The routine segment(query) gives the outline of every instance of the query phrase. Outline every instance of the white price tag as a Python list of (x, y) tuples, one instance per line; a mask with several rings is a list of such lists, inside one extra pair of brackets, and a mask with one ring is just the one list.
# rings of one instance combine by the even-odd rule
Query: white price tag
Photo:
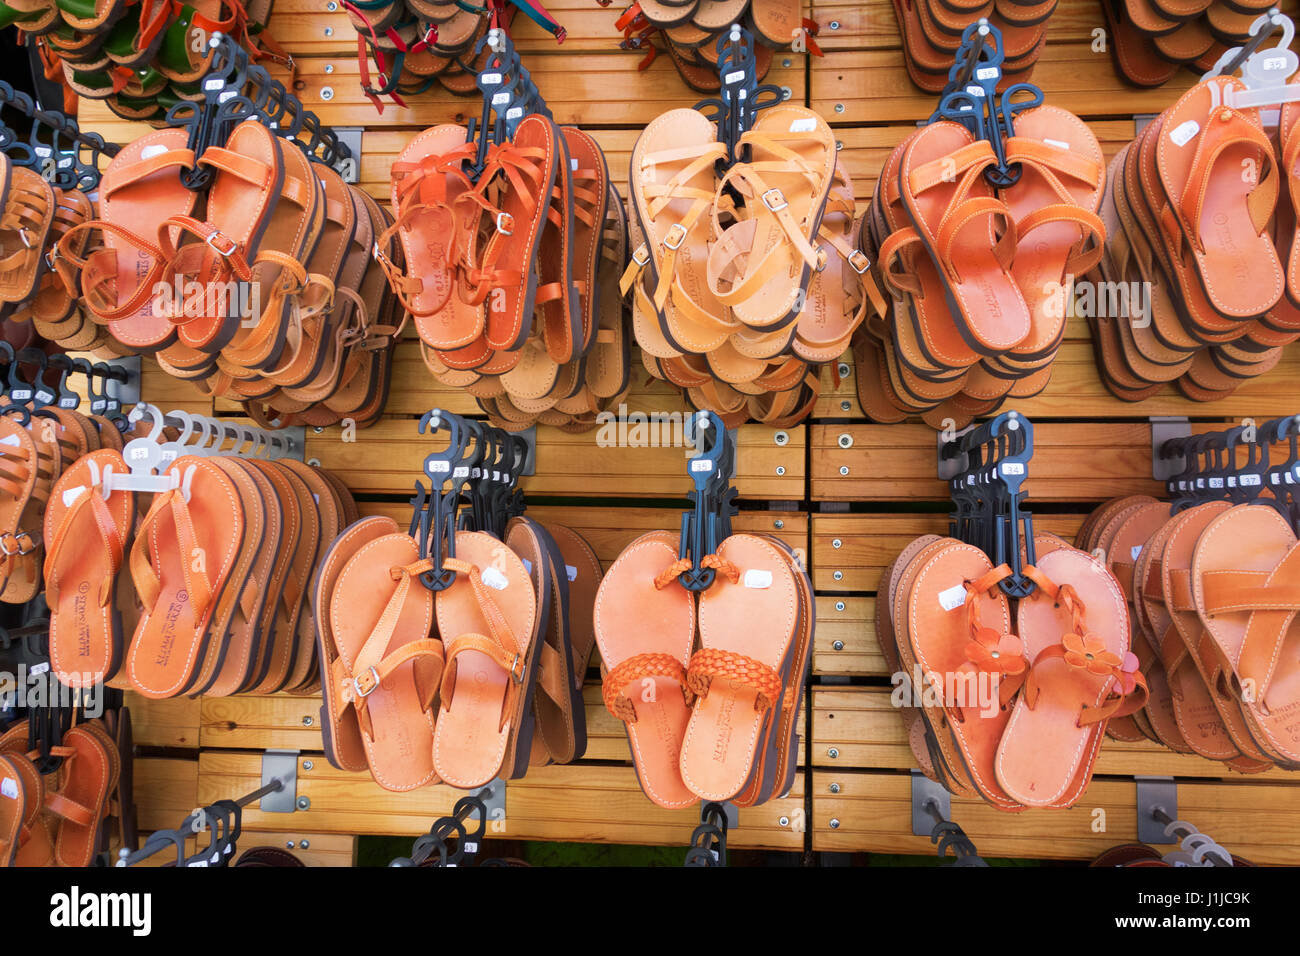
[(496, 590), (505, 590), (508, 586), (509, 582), (505, 575), (500, 571), (493, 567), (489, 567), (482, 572), (481, 578), (484, 584)]
[(745, 572), (743, 579), (743, 586), (747, 588), (756, 589), (766, 589), (771, 587), (772, 581), (772, 573), (765, 569), (750, 569)]
[(946, 611), (951, 611), (963, 605), (967, 596), (967, 592), (965, 584), (959, 584), (940, 593), (938, 598), (941, 607)]

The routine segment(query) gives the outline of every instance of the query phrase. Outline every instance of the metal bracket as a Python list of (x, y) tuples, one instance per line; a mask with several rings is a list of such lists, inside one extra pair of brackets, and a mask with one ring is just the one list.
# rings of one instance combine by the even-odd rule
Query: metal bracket
[(943, 786), (927, 777), (920, 770), (910, 770), (911, 781), (912, 833), (916, 836), (928, 837), (934, 829), (936, 822), (933, 816), (926, 809), (927, 804), (933, 803), (935, 811), (946, 820), (951, 819), (951, 795)]
[(535, 425), (523, 431), (511, 433), (524, 439), (528, 446), (528, 450), (523, 470), (520, 472), (521, 476), (530, 476), (536, 474), (537, 430)]
[(1172, 416), (1150, 417), (1151, 436), (1152, 475), (1158, 481), (1166, 481), (1180, 472), (1187, 466), (1184, 457), (1164, 459), (1160, 458), (1160, 450), (1168, 439), (1188, 437), (1192, 434), (1188, 417)]
[(266, 795), (259, 801), (259, 809), (264, 812), (273, 813), (292, 813), (299, 809), (307, 809), (310, 805), (308, 798), (302, 798), (305, 805), (300, 807), (296, 792), (299, 752), (295, 750), (266, 750), (262, 757), (261, 785), (266, 786), (279, 779), (284, 785), (281, 790)]
[(976, 426), (972, 424), (958, 431), (949, 439), (944, 438), (944, 429), (936, 432), (936, 446), (937, 476), (944, 481), (949, 481), (967, 469), (969, 462), (969, 455), (965, 454), (952, 459), (944, 459), (941, 454), (945, 445), (973, 430)]
[(481, 789), (476, 796), (484, 803), (485, 811), (485, 824), (489, 824), (495, 820), (502, 821), (506, 820), (506, 806), (507, 784), (505, 779), (497, 777)]
[(274, 430), (277, 434), (282, 436), (289, 442), (289, 449), (283, 457), (305, 462), (305, 426), (292, 426)]
[(106, 382), (106, 391), (108, 396), (119, 401), (122, 409), (128, 409), (141, 401), (141, 384), (142, 362), (140, 355), (111, 359), (106, 364), (112, 367), (122, 369), (126, 372), (127, 381), (123, 383), (109, 378)]
[(1155, 815), (1157, 808), (1161, 809), (1171, 818), (1177, 818), (1178, 813), (1177, 796), (1177, 785), (1173, 777), (1136, 776), (1137, 839), (1141, 842), (1152, 845), (1178, 843), (1177, 837), (1166, 835), (1165, 826)]
[(1156, 118), (1157, 114), (1136, 114), (1134, 117), (1134, 135), (1135, 137), (1142, 132), (1144, 128), (1152, 122)]
[(343, 176), (345, 182), (354, 184), (359, 181), (360, 166), (362, 154), (363, 127), (331, 127), (339, 140), (348, 147), (352, 162), (351, 167), (346, 170), (350, 175)]

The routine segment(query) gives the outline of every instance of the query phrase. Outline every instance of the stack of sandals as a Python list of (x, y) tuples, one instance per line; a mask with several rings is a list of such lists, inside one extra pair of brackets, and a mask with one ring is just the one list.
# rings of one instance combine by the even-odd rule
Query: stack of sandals
[(1042, 392), (1050, 378), (1052, 361), (1064, 337), (1073, 279), (1094, 266), (1101, 255), (1106, 230), (1096, 213), (1102, 197), (1105, 170), (1100, 145), (1087, 125), (1068, 110), (1045, 104), (1015, 112), (1013, 135), (1002, 141), (1007, 168), (1019, 163), (1020, 177), (1008, 187), (993, 187), (985, 175), (998, 168), (989, 140), (976, 138), (963, 124), (944, 119), (929, 123), (910, 134), (887, 157), (860, 235), (861, 249), (876, 262), (890, 298), (892, 320), (864, 325), (854, 343), (858, 395), (865, 413), (874, 421), (890, 424), (918, 414), (937, 427), (950, 418), (960, 427), (998, 408), (1007, 397), (1026, 398)]
[(756, 806), (790, 791), (799, 757), (797, 723), (810, 666), (815, 617), (810, 580), (792, 551), (781, 540), (762, 534), (727, 534), (712, 553), (683, 559), (679, 534), (655, 530), (630, 542), (607, 572), (596, 597), (594, 614), (595, 640), (600, 650), (603, 700), (613, 717), (624, 723), (638, 779), (647, 798), (663, 808), (684, 808), (700, 801), (732, 801), (738, 806)]
[[(477, 94), (476, 75), (490, 54), (480, 44), (491, 26), (508, 31), (518, 9), (562, 42), (565, 31), (539, 4), (528, 0), (490, 0), (483, 6), (452, 0), (346, 0), (342, 4), (358, 34), (358, 57), (362, 90), (382, 114), (382, 97), (388, 97), (399, 106), (405, 106), (404, 97), (419, 95), (436, 86), (457, 95)], [(369, 62), (373, 59), (379, 75), (371, 80)]]
[(1202, 402), (1218, 399), (1277, 365), (1284, 346), (1300, 338), (1300, 246), (1295, 240), (1300, 181), (1295, 161), (1300, 149), (1300, 105), (1286, 104), (1275, 132), (1262, 126), (1260, 109), (1228, 107), (1225, 97), (1246, 87), (1239, 78), (1218, 76), (1201, 81), (1141, 131), (1112, 161), (1101, 212), (1107, 227), (1106, 253), (1094, 278), (1146, 293), (1138, 313), (1089, 320), (1100, 374), (1109, 391), (1125, 401), (1141, 401), (1172, 381), (1185, 398)]
[(629, 226), (632, 260), (622, 280), (623, 293), (632, 295), (632, 326), (648, 373), (681, 388), (692, 406), (716, 412), (730, 428), (751, 419), (778, 427), (796, 425), (810, 413), (818, 397), (818, 366), (841, 356), (870, 308), (884, 311), (866, 256), (858, 249), (852, 183), (837, 157), (835, 137), (821, 115), (803, 107), (781, 103), (764, 109), (737, 141), (736, 150), (750, 150), (750, 159), (726, 166), (728, 151), (714, 122), (697, 110), (676, 108), (655, 119), (640, 136), (632, 152), (629, 191)]
[[(106, 328), (91, 321), (74, 292), (70, 292), (49, 265), (47, 253), (69, 230), (96, 217), (94, 201), (82, 189), (60, 189), (31, 168), (12, 165), (9, 157), (0, 152), (0, 314), (7, 320), (32, 323), (31, 327), (39, 336), (66, 349), (124, 355), (128, 350), (116, 344)], [(70, 242), (74, 251), (80, 255), (89, 239), (83, 234)]]
[[(359, 428), (379, 418), (391, 380), (392, 354), (404, 319), (370, 253), (377, 243), (399, 262), (386, 214), (366, 192), (345, 183), (331, 167), (309, 160), (302, 148), (253, 119), (236, 125), (225, 143), (194, 157), (184, 128), (155, 130), (122, 147), (103, 174), (97, 217), (65, 229), (50, 257), (70, 294), (79, 296), (89, 317), (127, 352), (151, 355), (168, 374), (195, 382), (212, 395), (241, 402), (258, 423), (329, 425), (348, 418)], [(213, 171), (210, 187), (197, 193), (186, 186), (181, 175), (200, 167)]]
[(124, 119), (161, 122), (165, 111), (179, 101), (202, 99), (201, 82), (208, 70), (213, 53), (206, 40), (217, 32), (231, 37), (257, 58), (269, 57), (287, 65), (291, 61), (263, 29), (271, 14), (271, 0), (250, 0), (247, 7), (239, 0), (189, 0), (185, 3), (120, 0), (13, 0), (0, 7), (0, 23), (14, 22), (23, 32), (38, 35), (49, 65), (57, 67), (54, 77), (82, 97), (104, 100), (112, 111)]
[(718, 93), (720, 85), (716, 45), (718, 38), (736, 23), (742, 23), (756, 37), (756, 76), (761, 81), (767, 74), (773, 58), (773, 50), (789, 50), (801, 33), (815, 34), (815, 25), (803, 18), (800, 0), (653, 0), (640, 0), (623, 13), (616, 25), (625, 35), (624, 45), (638, 48), (649, 44), (654, 33), (659, 33), (675, 68), (687, 86), (700, 93)]
[(927, 92), (937, 93), (944, 89), (955, 55), (961, 46), (963, 32), (983, 18), (1000, 31), (1003, 45), (1003, 86), (1029, 80), (1035, 64), (1046, 44), (1047, 22), (1057, 6), (1055, 0), (892, 0), (903, 42), (905, 65), (913, 83)]
[[(89, 687), (104, 681), (154, 699), (191, 695), (225, 696), (237, 693), (314, 692), (320, 684), (307, 591), (329, 541), (358, 516), (354, 501), (342, 483), (329, 473), (290, 459), (242, 458), (185, 451), (164, 471), (179, 487), (151, 495), (114, 487), (110, 475), (130, 472), (126, 461), (157, 461), (159, 419), (151, 433), (128, 441), (125, 451), (104, 447), (83, 456), (57, 478), (44, 515), (45, 591), (50, 613), (51, 667), (66, 687)], [(5, 418), (0, 427), (23, 438)]]
[(367, 517), (347, 527), (327, 550), (311, 595), (323, 675), (322, 726), (327, 757), (337, 769), (370, 772), (381, 788), (404, 791), (442, 782), (461, 789), (476, 789), (498, 778), (521, 778), (530, 766), (570, 762), (584, 755), (587, 739), (582, 689), (593, 645), (592, 610), (602, 569), (587, 541), (567, 527), (514, 516), (506, 523), (503, 538), (484, 531), (459, 530), (441, 565), (422, 553), (419, 542), (387, 517)]
[(1130, 646), (1128, 611), (1121, 588), (1102, 562), (1052, 535), (1037, 534), (1034, 541), (1038, 564), (1021, 569), (1036, 587), (1013, 605), (998, 584), (1012, 573), (1005, 564), (995, 568), (984, 551), (951, 538), (929, 535), (914, 540), (883, 573), (876, 610), (876, 635), (888, 667), (911, 687), (911, 706), (901, 709), (909, 742), (921, 771), (956, 795), (977, 795), (1000, 810), (1072, 806), (1086, 790), (1108, 722), (1141, 708), (1146, 696), (1144, 680)]
[(1296, 632), (1290, 625), (1296, 611), (1297, 537), (1289, 521), (1265, 502), (1233, 505), (1230, 501), (1210, 501), (1179, 510), (1148, 496), (1132, 496), (1108, 501), (1093, 512), (1079, 532), (1079, 543), (1097, 551), (1120, 583), (1131, 610), (1133, 642), (1150, 690), (1149, 701), (1128, 720), (1111, 723), (1112, 736), (1125, 740), (1154, 740), (1179, 753), (1194, 753), (1244, 774), (1274, 768), (1300, 770), (1300, 730), (1286, 717), (1297, 705)]
[(441, 383), (471, 392), (494, 425), (517, 432), (539, 422), (577, 431), (595, 427), (597, 413), (621, 403), (629, 386), (630, 348), (618, 279), (627, 253), (624, 208), (611, 181), (603, 152), (590, 134), (535, 113), (522, 118), (509, 142), (490, 144), (481, 174), (469, 177), (478, 149), (462, 125), (441, 125), (422, 132), (409, 143), (392, 166), (393, 225), (381, 237), (381, 242), (396, 242), (405, 256), (405, 269), (383, 257), (379, 258), (403, 307), (412, 316), (426, 366)]
[(1160, 86), (1176, 75), (1182, 66), (1207, 71), (1227, 49), (1240, 46), (1249, 38), (1252, 21), (1276, 4), (1275, 0), (1101, 0), (1110, 30), (1110, 43), (1117, 72), (1130, 83), (1144, 87)]
[(63, 733), (61, 743), (49, 749), (53, 767), (43, 772), (40, 751), (32, 749), (32, 736), (28, 720), (21, 720), (0, 731), (0, 867), (91, 867), (103, 845), (106, 818), (122, 814), (119, 783), (130, 757), (119, 752), (119, 743), (100, 720), (78, 722)]

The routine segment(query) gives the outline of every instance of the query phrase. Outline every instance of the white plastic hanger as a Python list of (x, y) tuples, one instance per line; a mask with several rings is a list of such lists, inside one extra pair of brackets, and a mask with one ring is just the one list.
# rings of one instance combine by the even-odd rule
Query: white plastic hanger
[[(1203, 80), (1240, 71), (1247, 88), (1224, 91), (1223, 104), (1235, 109), (1258, 108), (1300, 101), (1300, 84), (1290, 84), (1289, 79), (1300, 67), (1300, 57), (1290, 49), (1295, 33), (1294, 22), (1275, 7), (1255, 20), (1250, 27), (1251, 38), (1244, 46), (1226, 51), (1211, 69), (1202, 76)], [(1266, 49), (1261, 48), (1265, 40), (1279, 28), (1283, 36), (1276, 46)]]

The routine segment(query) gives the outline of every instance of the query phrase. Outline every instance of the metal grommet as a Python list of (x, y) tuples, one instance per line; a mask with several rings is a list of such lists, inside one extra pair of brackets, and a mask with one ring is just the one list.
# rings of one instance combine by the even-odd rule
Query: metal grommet
[(835, 794), (839, 794), (841, 791), (841, 785), (838, 783), (831, 783), (829, 786), (830, 793)]
[(321, 96), (322, 100), (328, 101), (332, 99), (334, 95), (332, 88), (327, 86), (321, 89)]
[(785, 466), (777, 466), (776, 471), (777, 476), (784, 476), (786, 471)]
[(843, 579), (843, 572), (836, 569), (832, 576), (834, 580), (839, 581)]
[(309, 771), (314, 768), (314, 764), (312, 760), (304, 760), (301, 768), (305, 771)]
[(313, 467), (320, 467), (322, 462), (317, 458), (311, 458), (305, 463)]
[(839, 755), (839, 750), (833, 747), (828, 749), (827, 754), (829, 758), (833, 759), (837, 759)]
[(332, 37), (334, 32), (332, 27), (327, 26), (324, 30), (324, 35), (327, 37)]
[(314, 718), (310, 715), (302, 716), (302, 725), (308, 727), (313, 726), (314, 722)]
[(837, 538), (832, 540), (832, 547), (835, 549), (840, 549), (842, 546), (842, 540)]
[(781, 816), (778, 822), (781, 827), (787, 827), (790, 823), (788, 816)]
[(327, 64), (324, 68), (324, 72), (327, 74), (333, 74), (334, 70), (334, 64)]
[(784, 57), (782, 61), (782, 66), (785, 68), (790, 68), (793, 63), (792, 59), (788, 57)]
[(847, 400), (842, 400), (840, 404), (841, 410), (847, 412), (851, 410), (851, 403)]
[(842, 476), (848, 476), (850, 472), (849, 466), (841, 466), (838, 473)]
[(787, 443), (788, 445), (789, 437), (788, 432), (783, 430), (775, 432), (773, 439), (776, 445), (784, 447)]
[(774, 523), (774, 527), (779, 530), (784, 528), (784, 523), (783, 519), (775, 519)]
[(832, 643), (833, 650), (837, 651), (842, 651), (844, 648), (844, 644), (842, 640), (837, 640)]
[(836, 818), (832, 818), (829, 822), (830, 828), (834, 830), (839, 828), (841, 822)]
[(851, 366), (847, 363), (842, 362), (838, 364), (838, 372), (841, 378), (847, 378), (851, 373)]
[(845, 610), (846, 606), (844, 601), (837, 601), (835, 604), (835, 610), (841, 612)]
[(832, 20), (829, 24), (829, 28), (832, 30), (839, 30), (841, 25), (839, 20)]
[(837, 443), (840, 448), (845, 449), (851, 448), (854, 443), (853, 436), (847, 433), (843, 433), (838, 436)]
[(783, 96), (783, 100), (788, 100), (792, 98), (792, 91), (789, 87), (783, 86), (781, 88)]
[(834, 112), (838, 114), (842, 114), (845, 112), (845, 108), (844, 104), (840, 103), (836, 103), (834, 107)]

